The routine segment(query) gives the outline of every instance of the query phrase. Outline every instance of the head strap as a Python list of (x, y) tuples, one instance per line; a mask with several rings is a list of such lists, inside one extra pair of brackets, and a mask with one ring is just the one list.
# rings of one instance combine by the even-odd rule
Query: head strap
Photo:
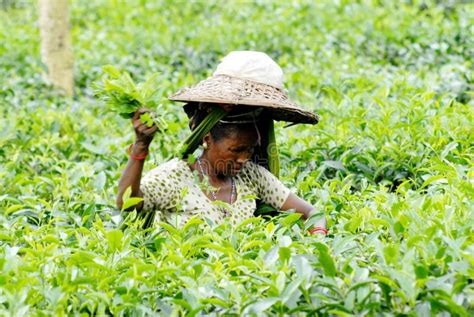
[[(254, 110), (249, 112), (233, 115), (229, 115), (225, 116), (224, 121), (223, 119), (219, 120), (220, 123), (227, 124), (244, 124), (253, 123), (257, 133), (257, 145), (261, 146), (261, 136), (260, 132), (256, 123), (257, 120), (259, 120), (259, 117), (263, 110), (262, 108), (258, 108)], [(233, 120), (235, 119), (242, 119), (240, 120)]]

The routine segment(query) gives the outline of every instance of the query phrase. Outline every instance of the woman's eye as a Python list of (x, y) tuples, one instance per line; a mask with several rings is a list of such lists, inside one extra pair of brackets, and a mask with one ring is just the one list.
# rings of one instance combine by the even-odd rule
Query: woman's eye
[(230, 151), (235, 154), (239, 154), (243, 152), (249, 153), (253, 153), (254, 152), (254, 148), (252, 147), (250, 148), (235, 149), (231, 149)]

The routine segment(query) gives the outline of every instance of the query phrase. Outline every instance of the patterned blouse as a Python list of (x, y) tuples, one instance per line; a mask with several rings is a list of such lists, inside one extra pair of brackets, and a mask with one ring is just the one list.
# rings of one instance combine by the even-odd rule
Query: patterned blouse
[(211, 201), (203, 192), (205, 185), (199, 179), (196, 172), (192, 172), (186, 161), (175, 158), (157, 167), (146, 174), (141, 181), (141, 190), (144, 196), (144, 211), (156, 211), (155, 221), (164, 221), (174, 225), (181, 226), (187, 222), (190, 218), (196, 215), (209, 218), (216, 223), (221, 223), (226, 215), (231, 217), (231, 222), (235, 224), (252, 217), (256, 207), (256, 199), (260, 199), (265, 203), (270, 204), (275, 208), (280, 209), (290, 194), (290, 190), (281, 183), (276, 177), (263, 167), (251, 162), (246, 163), (234, 178), (237, 196), (234, 202), (230, 205), (221, 204)]

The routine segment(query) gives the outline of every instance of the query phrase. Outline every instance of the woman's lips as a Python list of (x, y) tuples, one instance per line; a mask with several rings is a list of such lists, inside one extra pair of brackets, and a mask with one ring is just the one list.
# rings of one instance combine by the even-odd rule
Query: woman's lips
[(229, 166), (229, 170), (227, 170), (233, 174), (236, 174), (240, 172), (242, 170), (243, 166), (243, 164), (236, 164), (235, 162)]

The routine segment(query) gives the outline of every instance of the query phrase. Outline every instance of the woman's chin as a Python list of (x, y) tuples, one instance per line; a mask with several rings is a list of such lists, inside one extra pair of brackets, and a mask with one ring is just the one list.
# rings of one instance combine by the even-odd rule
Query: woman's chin
[(230, 170), (226, 171), (225, 175), (228, 176), (233, 177), (240, 173), (240, 170), (242, 169), (228, 169)]

